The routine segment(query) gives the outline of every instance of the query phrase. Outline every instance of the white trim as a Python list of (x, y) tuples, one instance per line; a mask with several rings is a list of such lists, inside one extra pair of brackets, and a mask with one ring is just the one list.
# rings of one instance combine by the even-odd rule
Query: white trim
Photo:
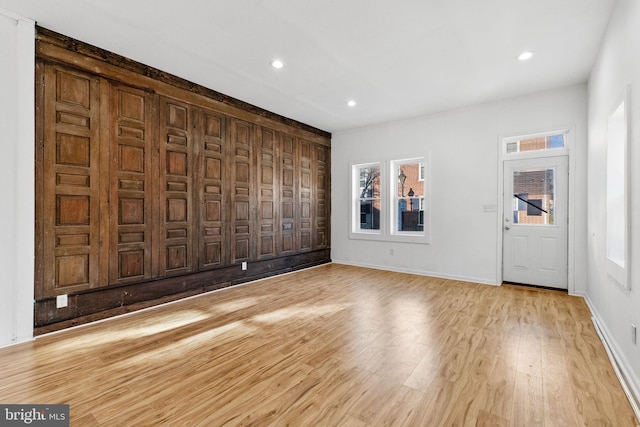
[(565, 148), (556, 148), (556, 149), (528, 151), (508, 154), (505, 154), (503, 158), (504, 161), (519, 160), (524, 160), (532, 158), (544, 158), (549, 157), (568, 156), (570, 151)]
[[(625, 289), (631, 289), (631, 234), (631, 172), (630, 139), (631, 133), (630, 124), (631, 110), (630, 112), (631, 87), (628, 83), (623, 93), (616, 100), (613, 107), (609, 111), (607, 122), (607, 134), (606, 189), (606, 207), (605, 211), (606, 225), (605, 245), (606, 271), (610, 280)], [(623, 163), (622, 168), (623, 194), (622, 209), (616, 204), (611, 210), (609, 188), (610, 184), (609, 159), (611, 152), (611, 127), (612, 119), (620, 107), (623, 107), (622, 148)], [(625, 215), (622, 221), (624, 230), (620, 233), (623, 239), (622, 246), (624, 261), (622, 266), (619, 261), (610, 257), (610, 210), (621, 212)], [(617, 227), (620, 221), (614, 221)], [(619, 185), (612, 186), (617, 189)], [(617, 173), (620, 168), (615, 168)]]
[[(35, 115), (34, 110), (35, 88), (35, 22), (29, 19), (19, 18), (17, 23), (18, 75), (18, 139), (16, 177), (16, 210), (18, 214), (16, 220), (16, 227), (22, 236), (35, 236), (35, 186), (34, 182), (35, 170)], [(16, 321), (16, 341), (30, 340), (33, 336), (34, 289), (35, 245), (33, 238), (18, 238), (15, 247), (17, 261), (15, 265), (16, 303), (17, 316)]]
[(17, 25), (19, 21), (31, 21), (18, 15), (13, 12), (10, 11), (2, 8), (0, 8), (0, 16), (7, 18), (11, 20), (15, 21), (16, 25)]
[(587, 305), (592, 314), (592, 321), (606, 351), (611, 363), (639, 423), (640, 423), (640, 379), (635, 374), (630, 363), (617, 345), (606, 325), (592, 303), (588, 295), (585, 298)]
[[(34, 181), (35, 135), (34, 131), (35, 115), (34, 109), (35, 77), (35, 22), (0, 9), (1, 26), (13, 35), (7, 40), (2, 40), (2, 50), (10, 66), (5, 71), (3, 85), (5, 99), (11, 106), (10, 122), (2, 122), (8, 137), (2, 143), (7, 144), (6, 157), (0, 163), (8, 183), (7, 197), (10, 201), (3, 216), (6, 220), (2, 227), (6, 238), (2, 246), (10, 255), (5, 258), (7, 269), (2, 287), (3, 298), (10, 309), (1, 314), (2, 346), (9, 344), (31, 340), (33, 336), (34, 258), (34, 214), (35, 192)], [(30, 236), (25, 239), (19, 236)]]

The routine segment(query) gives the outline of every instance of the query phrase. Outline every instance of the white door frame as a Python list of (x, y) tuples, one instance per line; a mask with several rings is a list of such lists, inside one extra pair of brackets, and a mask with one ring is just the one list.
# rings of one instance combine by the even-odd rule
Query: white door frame
[[(509, 231), (503, 234), (503, 281), (551, 287), (561, 289), (568, 289), (568, 156), (546, 156), (531, 158), (505, 161), (503, 213), (503, 229)], [(550, 224), (522, 224), (514, 219), (514, 195), (521, 190), (515, 188), (515, 173), (530, 171), (542, 172), (547, 180), (549, 170), (554, 171), (552, 179), (553, 189), (551, 194), (545, 193), (543, 188), (539, 192), (533, 191), (536, 198), (540, 198), (541, 205), (548, 209), (549, 204), (543, 200), (551, 195), (554, 221)], [(519, 202), (518, 210), (525, 204)], [(545, 216), (539, 211), (541, 220)], [(518, 256), (522, 263), (518, 265)], [(544, 241), (549, 247), (545, 248)], [(530, 210), (527, 206), (527, 215)], [(527, 248), (521, 247), (524, 243)]]
[[(497, 238), (497, 260), (496, 271), (497, 285), (501, 285), (503, 281), (503, 256), (504, 226), (503, 222), (504, 202), (503, 192), (504, 174), (504, 161), (540, 157), (568, 156), (569, 179), (568, 186), (568, 239), (567, 246), (568, 250), (567, 257), (568, 264), (567, 277), (568, 293), (576, 296), (575, 287), (575, 207), (575, 192), (576, 188), (575, 175), (575, 168), (576, 160), (574, 155), (575, 149), (575, 126), (571, 125), (549, 127), (542, 129), (519, 133), (500, 135), (498, 139), (498, 153), (497, 210), (496, 214)], [(565, 149), (542, 150), (530, 152), (509, 154), (506, 153), (506, 143), (510, 141), (531, 138), (539, 136), (565, 134)]]

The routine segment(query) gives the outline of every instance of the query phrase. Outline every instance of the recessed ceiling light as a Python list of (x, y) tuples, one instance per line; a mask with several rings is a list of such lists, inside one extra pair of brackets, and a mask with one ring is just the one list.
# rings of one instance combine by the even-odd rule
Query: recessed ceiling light
[(355, 107), (357, 105), (355, 100), (349, 100), (347, 103), (348, 106), (351, 107)]
[(281, 60), (277, 59), (273, 60), (272, 60), (270, 64), (273, 68), (278, 69), (279, 69), (283, 68), (284, 64)]
[(532, 51), (524, 51), (518, 56), (518, 60), (523, 61), (525, 61), (532, 58), (534, 54), (534, 52)]

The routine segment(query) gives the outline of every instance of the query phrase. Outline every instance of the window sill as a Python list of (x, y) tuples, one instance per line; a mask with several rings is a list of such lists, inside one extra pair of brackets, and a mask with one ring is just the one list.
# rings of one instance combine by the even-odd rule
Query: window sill
[(357, 232), (351, 232), (349, 235), (349, 239), (356, 240), (381, 241), (382, 242), (396, 242), (418, 244), (423, 244), (427, 245), (431, 243), (428, 237), (424, 234), (415, 234), (410, 232), (402, 233), (402, 232), (391, 234)]

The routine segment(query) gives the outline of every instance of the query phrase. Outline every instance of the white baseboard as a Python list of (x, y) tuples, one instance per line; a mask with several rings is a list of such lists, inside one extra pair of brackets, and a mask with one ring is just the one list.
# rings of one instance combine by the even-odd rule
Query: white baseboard
[(33, 341), (36, 339), (33, 337), (26, 337), (28, 338), (23, 338), (15, 340), (16, 341), (6, 342), (0, 343), (0, 349), (15, 346), (26, 342)]
[(498, 286), (499, 284), (488, 280), (470, 277), (450, 275), (428, 271), (394, 267), (390, 266), (372, 265), (364, 263), (351, 262), (332, 259), (333, 263), (374, 269), (388, 271), (426, 276), (445, 279), (484, 284)]
[(631, 365), (619, 348), (615, 340), (612, 339), (612, 336), (606, 325), (590, 300), (588, 294), (584, 298), (592, 314), (592, 320), (608, 355), (617, 376), (637, 418), (640, 424), (640, 380), (631, 368)]

